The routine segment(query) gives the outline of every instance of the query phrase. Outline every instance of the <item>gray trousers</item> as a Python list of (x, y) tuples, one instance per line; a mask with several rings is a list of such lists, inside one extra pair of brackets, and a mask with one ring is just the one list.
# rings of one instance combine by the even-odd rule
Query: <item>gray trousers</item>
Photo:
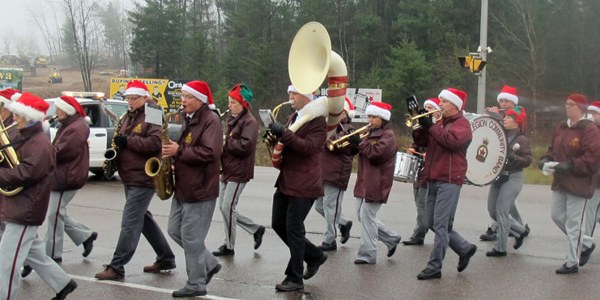
[(5, 230), (6, 224), (6, 222), (4, 221), (0, 221), (0, 241)]
[(414, 198), (416, 209), (417, 214), (416, 221), (416, 225), (413, 231), (411, 238), (416, 240), (423, 241), (429, 229), (427, 218), (428, 218), (427, 211), (427, 187), (421, 187), (414, 190)]
[(448, 246), (459, 256), (464, 256), (468, 251), (472, 249), (473, 245), (467, 241), (457, 232), (452, 228), (460, 194), (461, 186), (456, 184), (437, 181), (430, 181), (428, 184), (428, 200), (427, 204), (428, 212), (428, 221), (430, 228), (435, 232), (434, 243), (433, 247), (427, 267), (437, 271), (441, 271), (443, 262)]
[(163, 233), (148, 209), (154, 193), (154, 189), (142, 187), (125, 186), (126, 202), (123, 211), (121, 223), (121, 229), (116, 248), (111, 263), (108, 265), (121, 275), (125, 274), (124, 265), (130, 261), (134, 254), (140, 238), (140, 234), (143, 234), (157, 255), (156, 261), (162, 261), (175, 263), (175, 257)]
[(507, 181), (503, 183), (495, 182), (491, 184), (488, 195), (488, 211), (491, 218), (497, 222), (497, 238), (495, 248), (497, 251), (506, 252), (509, 231), (512, 231), (514, 235), (518, 237), (526, 231), (525, 227), (521, 225), (510, 216), (510, 210), (523, 187), (523, 172), (516, 172), (509, 175)]
[(183, 248), (185, 256), (186, 269), (188, 277), (185, 287), (195, 291), (206, 291), (206, 278), (209, 271), (216, 267), (219, 262), (216, 258), (206, 247), (205, 240), (209, 230), (216, 205), (217, 199), (206, 201), (191, 203), (179, 202), (174, 198), (172, 201), (168, 225), (168, 232), (170, 237), (179, 245)]
[(17, 299), (20, 281), (20, 268), (24, 265), (28, 265), (57, 293), (64, 289), (71, 279), (65, 271), (45, 253), (44, 242), (37, 236), (38, 226), (32, 226), (22, 225), (10, 222), (6, 222), (6, 226), (4, 234), (0, 242), (0, 254), (2, 258), (0, 260), (0, 299)]
[(598, 221), (598, 214), (600, 210), (600, 188), (596, 188), (596, 189), (592, 198), (588, 200), (588, 203), (586, 207), (585, 216), (585, 223), (584, 227), (585, 229), (584, 234), (591, 237), (593, 236), (597, 219)]
[(219, 206), (224, 222), (225, 238), (224, 243), (228, 249), (234, 249), (236, 237), (236, 224), (249, 233), (254, 234), (260, 226), (251, 219), (238, 212), (237, 207), (239, 200), (239, 198), (246, 184), (246, 183), (229, 182), (225, 181), (220, 183)]
[(593, 243), (593, 239), (589, 236), (582, 234), (582, 230), (584, 221), (583, 215), (588, 203), (587, 199), (567, 193), (557, 191), (553, 191), (552, 196), (552, 203), (551, 216), (553, 221), (566, 236), (568, 249), (565, 262), (568, 268), (578, 264), (578, 258), (582, 250), (588, 249)]
[(377, 248), (376, 243), (378, 239), (384, 243), (389, 249), (395, 246), (397, 246), (401, 239), (399, 234), (387, 228), (377, 217), (377, 213), (383, 203), (367, 203), (364, 198), (358, 198), (357, 196), (356, 201), (357, 218), (361, 224), (361, 242), (356, 259), (372, 263), (376, 263), (377, 255)]
[(334, 242), (337, 236), (337, 225), (346, 225), (349, 221), (342, 215), (342, 205), (344, 193), (345, 191), (338, 188), (330, 184), (324, 183), (324, 196), (316, 199), (314, 208), (317, 212), (325, 218), (326, 224), (326, 229), (324, 233), (324, 243), (330, 244), (330, 243)]
[[(518, 199), (515, 199), (514, 203), (511, 206), (509, 212), (510, 217), (517, 223), (515, 223), (511, 222), (511, 231), (513, 234), (516, 232), (514, 227), (513, 229), (512, 224), (518, 224), (519, 226), (524, 228), (527, 223), (526, 222), (523, 218), (521, 213), (518, 208)], [(496, 221), (494, 220), (493, 219), (489, 226), (493, 231), (497, 231), (497, 227), (498, 225)]]
[(78, 190), (71, 190), (67, 191), (51, 191), (46, 221), (47, 226), (47, 230), (45, 238), (46, 248), (46, 254), (52, 258), (61, 258), (63, 253), (64, 234), (66, 233), (73, 242), (78, 246), (88, 239), (92, 235), (93, 231), (70, 216), (67, 212), (67, 206), (75, 196)]

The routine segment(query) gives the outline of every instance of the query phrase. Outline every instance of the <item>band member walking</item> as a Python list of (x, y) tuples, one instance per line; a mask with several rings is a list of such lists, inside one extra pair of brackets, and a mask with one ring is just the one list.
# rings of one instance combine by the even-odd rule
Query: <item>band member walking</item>
[[(417, 181), (413, 184), (415, 205), (417, 210), (416, 225), (413, 231), (411, 238), (402, 242), (403, 244), (408, 246), (415, 245), (423, 245), (425, 237), (429, 229), (427, 218), (427, 184), (422, 173), (423, 169), (423, 166), (421, 166), (417, 177)], [(439, 104), (440, 102), (439, 98), (429, 98), (424, 103), (424, 108), (425, 112), (432, 112), (436, 110), (440, 110)], [(422, 159), (425, 159), (426, 147), (419, 147), (414, 143), (407, 151), (406, 153), (414, 155), (419, 152), (417, 155), (423, 155)], [(435, 112), (432, 116), (435, 120), (439, 120), (441, 116), (441, 112)], [(413, 140), (415, 134), (413, 130)]]
[[(324, 196), (318, 198), (315, 202), (315, 210), (320, 214), (325, 217), (326, 225), (322, 244), (317, 247), (324, 251), (332, 251), (337, 249), (336, 236), (337, 238), (337, 225), (340, 229), (341, 237), (340, 243), (345, 244), (350, 237), (350, 230), (352, 226), (352, 221), (346, 219), (342, 213), (342, 204), (344, 193), (347, 188), (352, 170), (352, 164), (354, 155), (358, 152), (356, 145), (351, 143), (349, 146), (338, 148), (331, 150), (324, 147), (321, 157), (321, 167), (323, 182)], [(354, 106), (346, 96), (341, 120), (336, 129), (335, 133), (329, 140), (333, 140), (349, 134), (353, 130), (351, 121), (355, 114)], [(359, 136), (354, 135), (349, 138), (360, 140)]]
[(145, 172), (144, 166), (147, 160), (152, 157), (159, 157), (161, 149), (161, 126), (145, 122), (145, 106), (149, 96), (148, 89), (143, 82), (135, 80), (128, 83), (124, 96), (129, 105), (129, 109), (119, 122), (120, 128), (113, 141), (118, 148), (117, 161), (117, 169), (124, 186), (126, 200), (123, 210), (120, 233), (114, 254), (110, 263), (105, 266), (105, 270), (96, 274), (95, 277), (101, 280), (118, 280), (125, 277), (125, 265), (132, 259), (142, 233), (152, 247), (156, 254), (156, 262), (143, 268), (144, 272), (156, 273), (176, 268), (175, 257), (163, 233), (152, 214), (148, 209), (155, 192), (152, 179)]
[[(326, 129), (326, 119), (322, 116), (316, 117), (302, 126), (295, 132), (287, 128), (304, 114), (311, 102), (313, 94), (300, 94), (295, 87), (290, 85), (288, 90), (291, 106), (296, 112), (291, 115), (286, 125), (277, 122), (270, 125), (269, 129), (285, 146), (282, 152), (282, 160), (280, 168), (280, 172), (275, 184), (276, 190), (273, 197), (272, 218), (272, 228), (289, 249), (290, 257), (285, 273), (286, 276), (282, 283), (276, 285), (276, 291), (287, 292), (304, 289), (303, 279), (312, 278), (317, 272), (319, 268), (327, 259), (327, 255), (306, 238), (304, 221), (317, 197), (323, 196), (323, 190), (320, 163), (320, 153), (325, 142), (327, 134)], [(303, 261), (307, 263), (306, 270), (303, 275)]]
[(10, 104), (8, 108), (13, 112), (19, 133), (19, 138), (12, 142), (20, 163), (10, 168), (6, 167), (0, 168), (0, 187), (22, 187), (21, 192), (8, 196), (3, 196), (0, 202), (0, 218), (6, 222), (6, 228), (0, 243), (0, 293), (0, 299), (16, 299), (21, 278), (18, 274), (19, 268), (25, 264), (31, 266), (48, 285), (57, 293), (55, 299), (63, 299), (77, 288), (77, 283), (68, 276), (63, 269), (46, 254), (43, 241), (37, 235), (39, 226), (43, 223), (48, 206), (49, 198), (52, 186), (52, 176), (55, 166), (55, 156), (54, 149), (42, 128), (42, 122), (49, 107), (48, 103), (42, 99), (32, 94), (24, 93), (17, 101)]
[[(583, 214), (588, 201), (593, 195), (595, 188), (593, 176), (600, 167), (600, 131), (585, 115), (587, 108), (587, 100), (585, 96), (580, 94), (570, 94), (566, 100), (565, 108), (567, 119), (561, 122), (555, 127), (551, 142), (547, 152), (540, 160), (538, 167), (546, 172), (550, 171), (554, 173), (551, 187), (552, 191), (552, 208), (551, 215), (552, 219), (566, 237), (568, 250), (565, 262), (555, 273), (559, 274), (570, 274), (578, 272), (578, 267), (586, 264), (595, 246), (592, 239), (582, 233), (583, 220)], [(578, 260), (578, 252), (581, 251), (581, 255)]]
[(252, 91), (245, 84), (237, 84), (229, 91), (228, 106), (230, 114), (227, 120), (227, 128), (221, 161), (222, 168), (219, 199), (219, 206), (224, 221), (225, 237), (224, 244), (212, 254), (216, 256), (227, 256), (234, 255), (234, 249), (236, 237), (236, 224), (253, 235), (254, 240), (254, 249), (258, 249), (261, 245), (263, 236), (265, 232), (265, 227), (257, 224), (247, 217), (238, 212), (237, 207), (239, 198), (247, 183), (253, 178), (254, 172), (256, 146), (258, 135), (258, 124), (250, 110), (253, 97)]
[(518, 236), (514, 245), (514, 249), (518, 249), (522, 244), (525, 237), (526, 229), (516, 222), (510, 217), (509, 211), (520, 192), (523, 186), (523, 174), (522, 170), (530, 165), (532, 160), (532, 156), (530, 144), (528, 139), (524, 134), (524, 127), (526, 123), (526, 113), (524, 107), (518, 106), (513, 109), (509, 109), (505, 112), (503, 123), (506, 133), (508, 145), (507, 162), (500, 176), (491, 184), (488, 196), (488, 211), (493, 220), (497, 222), (498, 226), (496, 243), (494, 248), (486, 253), (486, 256), (498, 257), (501, 256), (506, 256), (507, 241), (511, 227), (515, 230)]
[(418, 146), (427, 147), (425, 166), (422, 174), (427, 182), (428, 190), (427, 210), (429, 227), (435, 232), (434, 244), (427, 267), (416, 278), (423, 280), (441, 278), (442, 263), (448, 246), (459, 255), (458, 272), (464, 271), (468, 265), (471, 257), (476, 253), (477, 247), (464, 239), (453, 227), (461, 189), (465, 179), (467, 168), (466, 151), (472, 139), (472, 134), (470, 124), (464, 116), (462, 111), (466, 102), (467, 96), (465, 92), (452, 88), (442, 90), (439, 95), (442, 120), (433, 124), (432, 118), (428, 117), (419, 119), (420, 128), (416, 130), (415, 142)]
[(206, 287), (217, 272), (221, 269), (221, 265), (213, 254), (208, 251), (205, 244), (205, 240), (209, 230), (219, 194), (219, 176), (220, 162), (223, 146), (223, 133), (221, 121), (218, 115), (213, 112), (214, 105), (213, 98), (210, 88), (206, 82), (196, 80), (189, 82), (182, 87), (182, 102), (185, 119), (177, 142), (170, 141), (162, 147), (163, 157), (173, 157), (175, 170), (175, 195), (172, 201), (168, 225), (168, 233), (175, 242), (183, 248), (185, 256), (186, 270), (188, 279), (184, 287), (172, 293), (173, 297), (187, 297), (202, 296), (207, 294)]
[[(585, 218), (585, 235), (592, 237), (594, 233), (600, 210), (600, 168), (594, 175), (594, 186), (596, 186), (593, 197), (588, 200), (588, 205), (586, 205)], [(590, 103), (588, 107), (588, 113), (595, 125), (600, 129), (600, 101), (595, 101)]]
[(397, 142), (390, 123), (392, 105), (382, 102), (371, 102), (365, 112), (368, 117), (370, 128), (367, 136), (358, 144), (359, 158), (358, 171), (354, 191), (354, 195), (356, 199), (356, 208), (358, 220), (361, 224), (361, 242), (354, 264), (375, 264), (377, 259), (377, 248), (376, 243), (379, 238), (388, 248), (387, 257), (391, 257), (395, 252), (401, 238), (398, 233), (387, 228), (377, 217), (377, 213), (383, 204), (387, 202), (393, 183), (393, 179)]
[(90, 131), (85, 119), (86, 115), (82, 107), (75, 98), (68, 96), (62, 96), (55, 101), (57, 119), (61, 124), (52, 143), (56, 150), (56, 167), (46, 222), (47, 230), (45, 239), (47, 255), (58, 262), (62, 261), (64, 233), (66, 233), (77, 246), (83, 244), (84, 250), (82, 255), (86, 257), (92, 252), (94, 240), (98, 237), (96, 233), (70, 216), (67, 212), (67, 206), (80, 188), (84, 186), (87, 181), (89, 170), (89, 149), (88, 140)]
[[(0, 91), (0, 101), (2, 104), (2, 108), (0, 111), (0, 117), (2, 118), (3, 126), (7, 128), (7, 133), (12, 142), (13, 141), (17, 140), (18, 130), (16, 126), (8, 127), (14, 123), (14, 117), (12, 113), (8, 108), (8, 105), (12, 102), (16, 101), (22, 95), (18, 90), (10, 89), (5, 89)], [(5, 229), (5, 222), (0, 219), (0, 240)]]

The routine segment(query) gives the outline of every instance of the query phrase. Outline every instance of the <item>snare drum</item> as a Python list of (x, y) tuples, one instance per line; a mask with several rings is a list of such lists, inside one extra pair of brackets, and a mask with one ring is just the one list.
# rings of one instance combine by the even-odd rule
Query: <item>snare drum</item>
[(499, 121), (489, 116), (469, 113), (464, 113), (465, 117), (469, 120), (471, 127), (473, 138), (467, 150), (466, 156), (468, 165), (466, 176), (467, 184), (482, 186), (490, 184), (500, 175), (504, 168), (507, 157), (507, 140), (503, 124)]
[(412, 183), (416, 182), (419, 170), (421, 164), (421, 160), (419, 157), (402, 152), (397, 152), (396, 157), (395, 163), (394, 174), (393, 179), (397, 181)]

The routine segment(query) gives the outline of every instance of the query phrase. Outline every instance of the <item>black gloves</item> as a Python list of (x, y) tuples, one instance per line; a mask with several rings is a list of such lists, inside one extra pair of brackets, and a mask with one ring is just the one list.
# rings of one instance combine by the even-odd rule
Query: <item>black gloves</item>
[(127, 146), (127, 142), (128, 136), (126, 135), (118, 135), (114, 137), (114, 141), (115, 145), (119, 147), (120, 148), (124, 148)]
[(273, 135), (274, 135), (278, 138), (280, 138), (283, 134), (285, 130), (285, 126), (281, 123), (277, 122), (273, 123), (269, 126), (269, 129)]
[(496, 178), (496, 180), (497, 184), (501, 185), (508, 181), (509, 177), (509, 175), (503, 174), (502, 174)]
[(419, 125), (423, 127), (424, 128), (428, 128), (432, 126), (433, 125), (433, 121), (432, 116), (430, 113), (429, 115), (419, 118)]
[(348, 142), (353, 145), (357, 145), (361, 143), (361, 141), (360, 134), (355, 134), (348, 137)]
[(571, 169), (572, 168), (571, 163), (567, 162), (562, 162), (558, 164), (557, 164), (554, 169), (556, 174), (563, 174), (569, 172)]
[(538, 167), (541, 171), (543, 168), (545, 163), (549, 162), (549, 159), (545, 157), (543, 158), (541, 158), (538, 163)]

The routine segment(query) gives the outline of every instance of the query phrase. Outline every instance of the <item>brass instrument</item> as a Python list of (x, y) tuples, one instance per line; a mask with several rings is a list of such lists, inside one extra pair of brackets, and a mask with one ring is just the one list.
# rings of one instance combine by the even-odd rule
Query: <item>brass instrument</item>
[[(264, 136), (263, 137), (263, 142), (266, 146), (270, 154), (271, 152), (272, 154), (274, 148), (278, 141), (278, 138), (274, 135), (267, 129)], [(279, 104), (273, 108), (272, 112), (274, 121), (277, 122), (277, 118), (279, 114), (280, 109), (285, 105), (291, 105), (291, 101), (287, 101)]]
[(349, 145), (351, 143), (347, 140), (352, 136), (358, 134), (361, 139), (362, 139), (366, 137), (368, 133), (367, 131), (370, 127), (370, 125), (366, 125), (352, 132), (337, 139), (332, 141), (328, 139), (326, 142), (326, 146), (329, 151), (333, 151), (336, 149), (343, 148)]
[[(407, 127), (411, 127), (414, 129), (416, 129), (420, 127), (418, 123), (419, 122), (414, 122), (419, 119), (427, 116), (442, 111), (440, 110), (433, 110), (428, 112), (414, 116), (413, 116), (409, 114), (405, 114), (405, 124)], [(434, 124), (438, 119), (434, 118), (433, 120)]]
[[(5, 162), (9, 168), (14, 168), (20, 164), (20, 160), (16, 151), (11, 144), (11, 140), (7, 130), (9, 129), (17, 124), (16, 122), (6, 127), (4, 126), (2, 118), (0, 118), (0, 146), (3, 148), (0, 151), (0, 163)], [(13, 189), (2, 187), (0, 190), (0, 194), (10, 197), (15, 195), (22, 191), (24, 187), (17, 187)]]
[(227, 110), (220, 114), (220, 117), (221, 119), (226, 116), (226, 115), (230, 113), (230, 109), (227, 109)]
[(111, 148), (109, 148), (105, 151), (104, 156), (105, 160), (103, 164), (104, 177), (107, 179), (111, 178), (113, 174), (117, 171), (117, 166), (114, 160), (117, 157), (118, 147), (114, 142), (114, 139), (120, 132), (121, 127), (125, 117), (131, 109), (130, 107), (127, 112), (122, 115), (119, 119), (115, 127), (113, 134), (113, 138), (111, 142)]
[[(146, 161), (144, 169), (146, 174), (153, 179), (154, 188), (158, 197), (162, 200), (168, 200), (173, 194), (175, 186), (174, 185), (174, 176), (172, 166), (172, 161), (171, 157), (160, 157), (162, 158), (152, 157)], [(169, 143), (168, 128), (168, 120), (174, 115), (179, 113), (183, 110), (183, 106), (177, 109), (176, 111), (165, 114), (163, 118), (162, 133), (161, 140), (163, 145)]]

